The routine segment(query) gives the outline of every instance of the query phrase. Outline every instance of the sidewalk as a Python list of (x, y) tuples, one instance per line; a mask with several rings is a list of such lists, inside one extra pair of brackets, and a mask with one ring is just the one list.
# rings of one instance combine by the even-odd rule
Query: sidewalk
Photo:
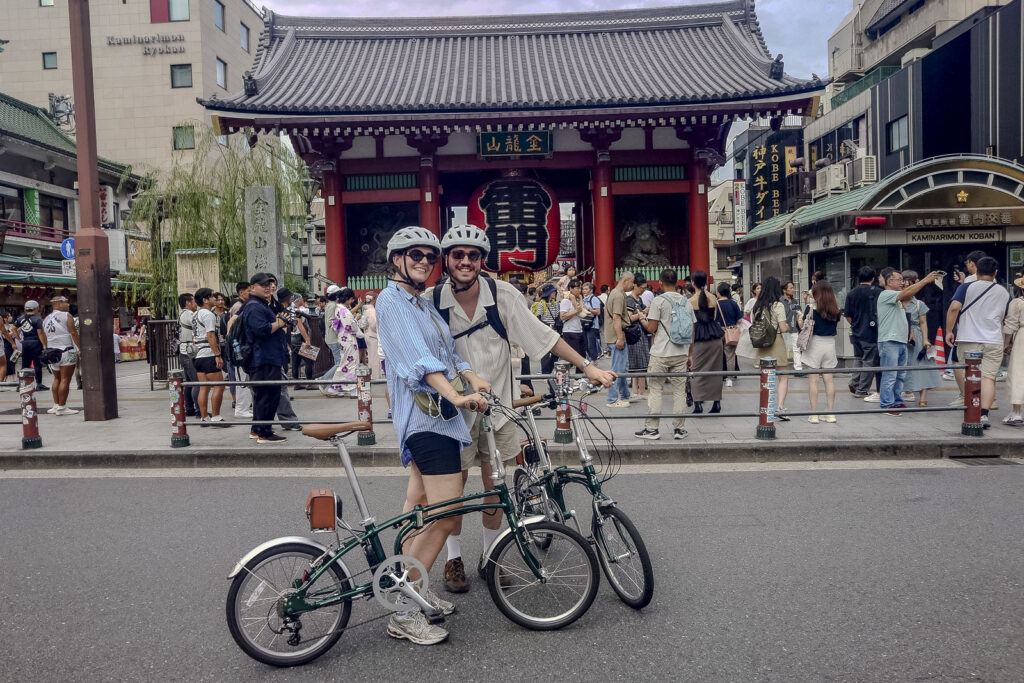
[[(756, 413), (758, 404), (758, 377), (741, 377), (734, 387), (723, 389), (723, 418), (687, 418), (687, 439), (673, 441), (671, 420), (662, 420), (660, 441), (639, 440), (632, 434), (643, 427), (646, 400), (621, 409), (606, 409), (603, 394), (590, 396), (591, 415), (629, 416), (611, 421), (613, 437), (625, 463), (708, 462), (743, 462), (773, 460), (827, 460), (1019, 455), (1024, 429), (1005, 426), (1000, 421), (1009, 411), (1005, 382), (996, 384), (999, 409), (992, 412), (992, 427), (981, 437), (961, 437), (962, 412), (904, 413), (900, 418), (881, 414), (839, 416), (837, 424), (810, 425), (803, 416), (776, 423), (777, 438), (769, 442), (755, 439), (756, 417), (728, 417), (729, 413)], [(170, 448), (171, 420), (168, 390), (150, 391), (146, 364), (140, 361), (118, 364), (119, 419), (105, 422), (86, 422), (82, 415), (57, 417), (44, 412), (53, 404), (49, 390), (37, 394), (42, 449), (22, 450), (20, 425), (0, 425), (0, 469), (56, 467), (331, 466), (338, 464), (336, 448), (291, 430), (282, 444), (257, 446), (248, 436), (249, 427), (213, 428), (189, 427), (190, 447)], [(324, 398), (318, 391), (292, 391), (294, 408), (303, 421), (356, 420), (356, 401)], [(349, 452), (358, 465), (398, 466), (397, 439), (389, 422), (375, 424), (376, 446), (359, 447), (354, 436), (349, 439)], [(554, 420), (548, 419), (539, 421), (541, 434), (547, 436), (555, 463), (578, 464), (574, 445), (553, 444)], [(791, 412), (808, 411), (807, 379), (791, 378), (786, 407)], [(878, 407), (854, 398), (846, 391), (847, 375), (837, 375), (836, 411)], [(0, 393), (0, 420), (18, 420), (20, 413), (17, 393), (9, 391)], [(943, 382), (943, 387), (929, 391), (929, 406), (946, 406), (956, 395), (955, 382)], [(374, 416), (377, 421), (387, 417), (383, 385), (374, 385)], [(82, 393), (73, 387), (68, 405), (82, 410)], [(231, 421), (230, 395), (226, 392), (222, 414)], [(671, 396), (666, 386), (663, 413), (671, 413)], [(824, 407), (824, 391), (819, 392), (819, 409)], [(545, 410), (544, 417), (553, 417), (553, 411)]]

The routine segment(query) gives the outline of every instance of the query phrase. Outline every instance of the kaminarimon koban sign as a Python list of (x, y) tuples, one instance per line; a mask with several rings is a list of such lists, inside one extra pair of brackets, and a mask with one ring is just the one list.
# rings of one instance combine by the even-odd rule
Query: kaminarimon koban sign
[(519, 176), (516, 171), (509, 171), (504, 177), (491, 181), (476, 189), (470, 198), (467, 213), (468, 222), (485, 229), (491, 245), (484, 267), (491, 272), (536, 271), (548, 267), (557, 258), (560, 241), (560, 213), (557, 198), (551, 189), (537, 180)]

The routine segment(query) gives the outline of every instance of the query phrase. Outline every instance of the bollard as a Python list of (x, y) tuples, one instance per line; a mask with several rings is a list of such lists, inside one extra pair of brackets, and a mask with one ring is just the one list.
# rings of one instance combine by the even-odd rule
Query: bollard
[(171, 447), (176, 448), (189, 446), (190, 442), (185, 423), (185, 402), (182, 384), (183, 380), (183, 372), (179, 370), (169, 371), (169, 380), (168, 380), (172, 421), (172, 428)]
[[(556, 427), (554, 435), (554, 443), (570, 444), (574, 442), (570, 422), (570, 410), (568, 404), (568, 396), (562, 396), (559, 401), (556, 411)], [(569, 380), (567, 375), (570, 365), (564, 361), (558, 361), (555, 365), (554, 369), (555, 373), (555, 383), (560, 387)]]
[(760, 363), (760, 393), (759, 420), (756, 432), (756, 439), (769, 440), (776, 438), (775, 417), (776, 387), (777, 378), (776, 373), (776, 358), (761, 358)]
[(35, 374), (33, 369), (22, 369), (19, 373), (19, 394), (21, 401), (21, 409), (23, 429), (22, 449), (33, 449), (42, 447), (42, 442), (38, 427), (38, 413), (34, 394), (36, 386), (35, 381)]
[(984, 431), (981, 421), (981, 376), (980, 367), (982, 356), (981, 352), (974, 351), (966, 353), (966, 365), (964, 395), (964, 418), (961, 431), (962, 435), (975, 436), (982, 436)]
[(357, 392), (358, 402), (357, 406), (358, 420), (371, 423), (371, 429), (366, 431), (360, 431), (357, 436), (357, 444), (363, 446), (376, 444), (375, 433), (372, 428), (372, 396), (371, 373), (368, 364), (360, 363), (357, 367)]

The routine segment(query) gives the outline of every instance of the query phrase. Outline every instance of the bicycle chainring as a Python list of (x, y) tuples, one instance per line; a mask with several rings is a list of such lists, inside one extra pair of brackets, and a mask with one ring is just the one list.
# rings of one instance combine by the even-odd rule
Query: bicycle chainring
[[(429, 584), (428, 574), (423, 564), (418, 560), (411, 556), (399, 554), (387, 558), (378, 566), (373, 575), (372, 585), (374, 595), (378, 602), (390, 611), (397, 612), (417, 611), (421, 607), (402, 593), (399, 584), (404, 583), (411, 586), (421, 596), (425, 595)], [(420, 577), (414, 581), (409, 581), (409, 574), (414, 570), (418, 571)]]

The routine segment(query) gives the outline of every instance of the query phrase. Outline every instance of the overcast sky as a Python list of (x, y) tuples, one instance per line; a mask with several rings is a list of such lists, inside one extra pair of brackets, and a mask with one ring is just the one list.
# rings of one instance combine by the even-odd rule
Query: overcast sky
[[(641, 0), (634, 2), (619, 2), (615, 0), (495, 0), (485, 4), (475, 0), (349, 0), (257, 0), (256, 5), (264, 5), (278, 13), (308, 16), (450, 16), (492, 14), (516, 14), (604, 10), (649, 6), (667, 6), (681, 4), (698, 4), (693, 0)], [(851, 8), (852, 0), (756, 0), (756, 11), (769, 48), (773, 54), (784, 53), (785, 71), (794, 77), (808, 78), (813, 71), (823, 78), (827, 75), (827, 39)]]

